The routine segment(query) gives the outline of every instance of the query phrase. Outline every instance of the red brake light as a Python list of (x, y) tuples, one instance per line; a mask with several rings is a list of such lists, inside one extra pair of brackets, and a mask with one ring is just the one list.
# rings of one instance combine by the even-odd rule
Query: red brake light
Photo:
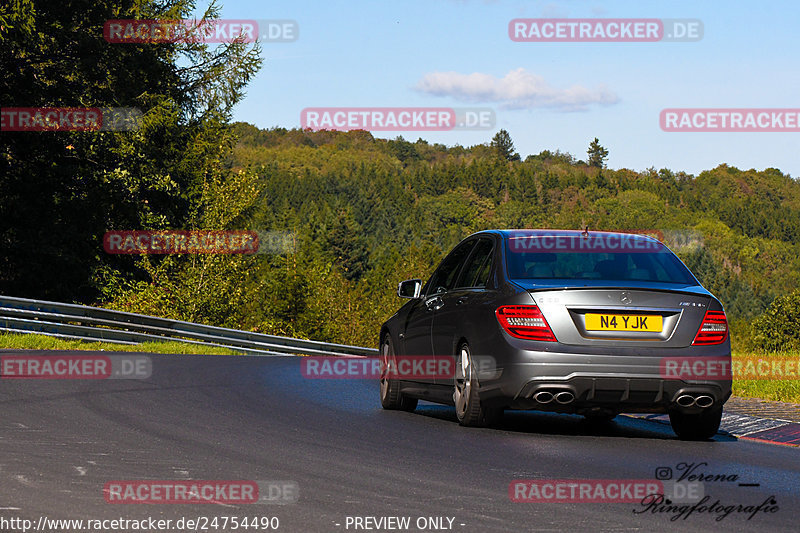
[(519, 305), (515, 306), (505, 306), (499, 307), (496, 311), (496, 316), (503, 329), (511, 336), (518, 338), (542, 341), (548, 341), (555, 342), (557, 341), (539, 308), (535, 305)]
[(704, 317), (701, 327), (697, 333), (692, 345), (705, 345), (720, 344), (726, 340), (728, 333), (728, 328), (726, 316), (723, 311), (707, 311)]

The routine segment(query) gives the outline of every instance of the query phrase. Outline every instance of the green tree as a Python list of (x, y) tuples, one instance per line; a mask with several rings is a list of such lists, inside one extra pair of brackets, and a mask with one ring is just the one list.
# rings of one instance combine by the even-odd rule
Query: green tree
[(0, 6), (0, 44), (6, 40), (6, 36), (12, 29), (16, 29), (16, 35), (21, 35), (30, 36), (34, 27), (34, 20), (35, 10), (33, 0), (8, 0)]
[(767, 310), (753, 321), (753, 340), (756, 345), (769, 351), (792, 350), (800, 349), (800, 288), (792, 293), (775, 299)]
[(368, 251), (363, 242), (364, 233), (360, 226), (353, 218), (352, 214), (342, 208), (337, 214), (329, 230), (328, 241), (326, 247), (334, 258), (334, 262), (342, 269), (344, 277), (349, 280), (356, 280), (362, 276), (366, 268), (368, 256)]
[(420, 156), (416, 149), (414, 144), (405, 140), (402, 136), (398, 136), (396, 139), (388, 141), (388, 147), (391, 153), (400, 161), (404, 163), (415, 161), (420, 159)]
[[(141, 109), (142, 117), (134, 131), (3, 132), (0, 162), (0, 293), (60, 300), (92, 301), (98, 296), (97, 273), (108, 267), (128, 275), (141, 274), (132, 257), (108, 256), (102, 252), (102, 235), (109, 229), (188, 228), (196, 221), (204, 184), (230, 147), (226, 130), (232, 107), (242, 98), (245, 86), (261, 65), (259, 46), (236, 42), (212, 47), (200, 42), (145, 44), (111, 44), (103, 38), (104, 23), (110, 19), (188, 19), (195, 11), (194, 0), (120, 2), (116, 0), (72, 0), (32, 3), (18, 0), (0, 10), (0, 56), (4, 70), (0, 83), (0, 102), (6, 107), (117, 107)], [(202, 18), (217, 19), (220, 10), (212, 2)]]
[(589, 166), (600, 168), (605, 168), (605, 161), (608, 156), (608, 150), (601, 146), (598, 138), (595, 138), (590, 144), (587, 153), (589, 157), (588, 162)]
[(502, 129), (497, 133), (496, 133), (491, 142), (490, 146), (494, 149), (498, 156), (507, 161), (516, 161), (520, 160), (519, 154), (515, 152), (514, 144), (508, 131)]

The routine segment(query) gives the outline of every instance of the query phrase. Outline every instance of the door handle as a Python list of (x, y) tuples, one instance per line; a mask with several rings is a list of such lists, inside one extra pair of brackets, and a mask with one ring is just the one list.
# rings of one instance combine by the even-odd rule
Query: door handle
[(425, 304), (428, 310), (437, 310), (442, 307), (444, 303), (441, 297), (437, 296), (430, 299), (425, 302)]
[(460, 305), (468, 302), (469, 298), (467, 296), (463, 296), (461, 297), (456, 300), (455, 305)]

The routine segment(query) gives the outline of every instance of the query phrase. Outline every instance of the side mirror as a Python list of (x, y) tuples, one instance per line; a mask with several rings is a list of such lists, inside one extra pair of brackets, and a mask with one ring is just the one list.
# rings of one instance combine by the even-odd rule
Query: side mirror
[(398, 296), (402, 298), (416, 299), (420, 297), (422, 286), (422, 280), (418, 279), (409, 279), (411, 280), (406, 280), (399, 283), (397, 291)]

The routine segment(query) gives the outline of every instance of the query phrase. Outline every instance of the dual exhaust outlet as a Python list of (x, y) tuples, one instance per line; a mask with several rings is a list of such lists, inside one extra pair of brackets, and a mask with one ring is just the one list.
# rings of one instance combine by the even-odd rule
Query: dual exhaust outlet
[(533, 395), (533, 399), (540, 404), (546, 404), (554, 401), (560, 404), (564, 405), (572, 403), (575, 399), (574, 393), (567, 391), (554, 392), (546, 391), (540, 391)]
[[(533, 395), (533, 399), (540, 404), (547, 404), (553, 402), (564, 405), (572, 403), (575, 399), (574, 393), (567, 391), (550, 391), (545, 390), (537, 392)], [(675, 401), (680, 407), (687, 408), (694, 406), (705, 409), (714, 405), (715, 401), (712, 396), (704, 394), (697, 395), (687, 394), (682, 394)]]
[(710, 408), (714, 403), (714, 398), (708, 395), (702, 395), (682, 394), (676, 399), (676, 403), (680, 406), (686, 408), (694, 406), (702, 408)]

